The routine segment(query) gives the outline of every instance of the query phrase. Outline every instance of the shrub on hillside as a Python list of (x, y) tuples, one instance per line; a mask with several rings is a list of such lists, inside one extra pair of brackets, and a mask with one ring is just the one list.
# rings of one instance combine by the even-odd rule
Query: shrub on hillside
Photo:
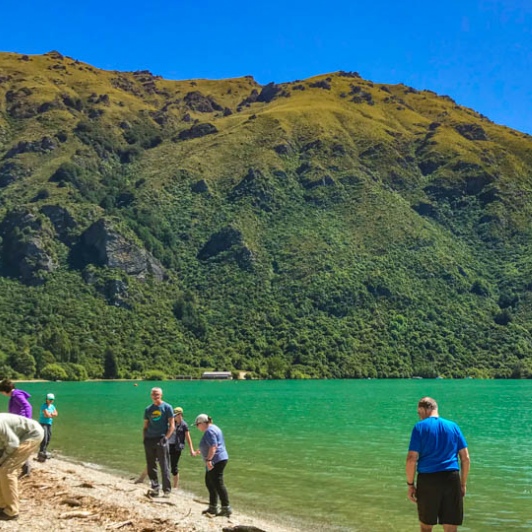
[(62, 365), (67, 375), (67, 380), (72, 381), (83, 381), (88, 380), (88, 375), (87, 371), (83, 365), (72, 363), (64, 363)]
[(55, 381), (64, 380), (68, 380), (68, 376), (66, 372), (61, 365), (57, 364), (49, 364), (41, 370), (41, 378), (48, 380)]
[(165, 380), (167, 379), (167, 375), (162, 371), (158, 370), (150, 370), (146, 372), (144, 376), (144, 380), (153, 381), (160, 381)]

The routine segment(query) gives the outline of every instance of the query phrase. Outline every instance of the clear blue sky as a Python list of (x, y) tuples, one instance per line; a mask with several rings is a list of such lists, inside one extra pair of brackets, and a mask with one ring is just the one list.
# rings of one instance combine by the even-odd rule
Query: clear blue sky
[(0, 50), (32, 54), (54, 50), (104, 69), (129, 70), (147, 69), (168, 79), (210, 78), (214, 79), (252, 75), (259, 83), (290, 81), (339, 70), (357, 70), (364, 78), (383, 83), (404, 83), (419, 89), (428, 89), (453, 97), (458, 103), (475, 109), (497, 122), (532, 134), (532, 0), (273, 0), (258, 2), (238, 0), (110, 0), (76, 1), (56, 0), (49, 2), (3, 0), (0, 13)]

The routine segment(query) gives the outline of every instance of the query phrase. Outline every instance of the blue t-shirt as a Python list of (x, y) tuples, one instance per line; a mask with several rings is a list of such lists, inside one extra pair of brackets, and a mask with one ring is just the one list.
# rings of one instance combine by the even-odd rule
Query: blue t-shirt
[(165, 402), (163, 402), (159, 405), (152, 404), (145, 409), (144, 419), (148, 420), (148, 426), (145, 435), (146, 438), (160, 438), (168, 432), (169, 420), (173, 418), (174, 414), (172, 406)]
[(413, 451), (419, 454), (417, 465), (417, 469), (419, 473), (433, 473), (437, 472), (459, 470), (458, 456), (458, 452), (467, 447), (466, 441), (460, 429), (456, 423), (439, 417), (429, 417), (418, 422), (414, 427), (412, 433), (409, 447), (409, 451)]
[(185, 447), (185, 442), (186, 432), (189, 432), (189, 428), (187, 423), (183, 419), (180, 424), (176, 424), (175, 430), (168, 440), (169, 444), (175, 445), (177, 450), (183, 450)]
[(53, 418), (48, 418), (43, 415), (43, 410), (47, 410), (50, 414), (53, 414), (56, 410), (55, 406), (53, 404), (49, 404), (49, 406), (46, 402), (41, 406), (40, 410), (39, 423), (42, 425), (52, 425), (53, 421)]
[(199, 446), (202, 456), (204, 459), (208, 456), (209, 450), (213, 445), (217, 445), (216, 451), (212, 460), (213, 464), (229, 458), (226, 448), (223, 434), (220, 428), (215, 425), (211, 424), (204, 433)]

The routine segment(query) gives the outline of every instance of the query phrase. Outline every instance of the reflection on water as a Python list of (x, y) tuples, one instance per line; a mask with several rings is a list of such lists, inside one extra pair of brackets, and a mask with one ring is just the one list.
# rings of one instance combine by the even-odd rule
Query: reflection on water
[[(532, 383), (524, 381), (454, 381), (432, 380), (390, 381), (367, 381), (163, 382), (164, 398), (174, 406), (182, 406), (190, 425), (198, 413), (207, 412), (224, 431), (230, 455), (226, 476), (233, 505), (246, 511), (255, 510), (268, 516), (293, 517), (306, 522), (301, 528), (307, 530), (340, 530), (378, 532), (418, 530), (415, 507), (406, 498), (404, 465), (411, 428), (417, 420), (416, 403), (421, 396), (430, 395), (438, 399), (441, 414), (458, 422), (467, 438), (472, 458), (472, 468), (469, 480), (464, 531), (509, 530), (532, 529), (530, 506), (532, 497), (532, 417), (529, 407), (532, 393)], [(54, 391), (59, 415), (55, 422), (51, 448), (60, 449), (65, 454), (135, 475), (144, 468), (142, 438), (143, 409), (150, 403), (149, 392), (154, 383), (93, 382), (89, 383), (29, 383), (19, 386), (33, 394), (32, 401), (36, 413), (46, 391)], [(183, 454), (181, 471), (182, 487), (205, 496), (202, 462)], [(191, 425), (194, 444), (198, 444), (201, 434)]]

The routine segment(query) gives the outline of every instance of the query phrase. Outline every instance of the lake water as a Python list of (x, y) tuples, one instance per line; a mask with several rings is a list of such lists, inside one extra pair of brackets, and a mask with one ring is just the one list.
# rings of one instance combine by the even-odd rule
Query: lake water
[[(458, 422), (468, 442), (472, 463), (466, 500), (466, 519), (462, 530), (483, 532), (490, 530), (532, 530), (532, 381), (364, 380), (338, 381), (231, 381), (227, 382), (171, 381), (160, 383), (166, 400), (173, 406), (183, 406), (196, 447), (202, 434), (192, 425), (196, 415), (205, 411), (223, 429), (230, 457), (225, 476), (232, 504), (238, 510), (297, 522), (302, 530), (342, 530), (372, 532), (413, 531), (418, 529), (415, 506), (407, 500), (404, 467), (411, 428), (417, 422), (416, 403), (421, 396), (430, 395), (438, 401), (441, 415)], [(158, 383), (106, 382), (62, 383), (23, 383), (19, 387), (31, 393), (36, 414), (46, 391), (55, 392), (59, 416), (55, 421), (51, 448), (71, 457), (133, 475), (138, 474), (144, 467), (142, 439), (143, 410), (150, 402), (149, 390)], [(186, 455), (181, 462), (181, 487), (206, 499), (201, 459)], [(0, 409), (7, 410), (7, 397)]]

